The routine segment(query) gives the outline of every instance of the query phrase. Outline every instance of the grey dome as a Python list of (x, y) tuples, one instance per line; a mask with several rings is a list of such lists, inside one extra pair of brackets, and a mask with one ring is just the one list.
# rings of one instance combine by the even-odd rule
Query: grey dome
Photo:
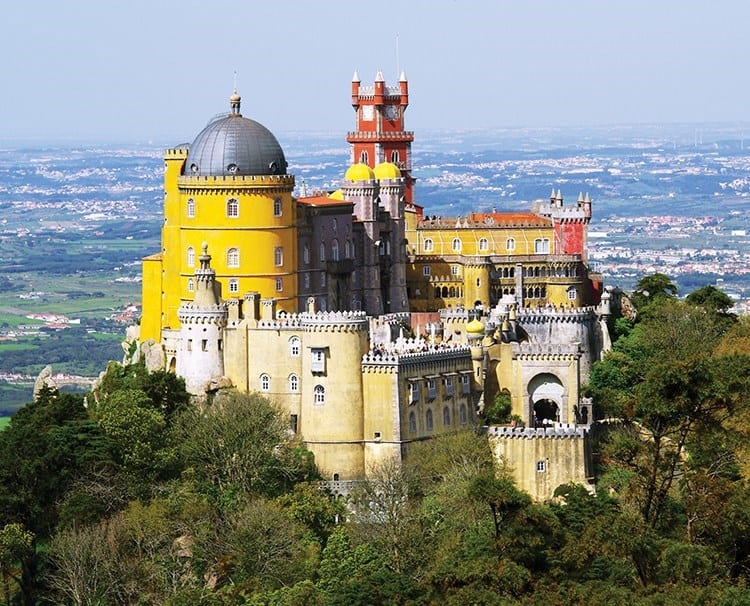
[(273, 134), (265, 127), (256, 121), (243, 117), (239, 112), (239, 96), (235, 92), (230, 99), (232, 112), (219, 118), (210, 123), (199, 133), (190, 147), (185, 167), (185, 175), (202, 176), (263, 175), (286, 174), (287, 164), (282, 148)]

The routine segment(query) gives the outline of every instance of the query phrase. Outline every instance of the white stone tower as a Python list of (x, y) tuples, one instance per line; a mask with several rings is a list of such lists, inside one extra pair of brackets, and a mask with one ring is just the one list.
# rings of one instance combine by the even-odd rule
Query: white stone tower
[(185, 378), (187, 391), (195, 395), (204, 395), (210, 383), (217, 380), (224, 375), (223, 348), (223, 333), (227, 324), (228, 312), (226, 304), (222, 303), (218, 284), (215, 279), (215, 272), (210, 266), (211, 257), (207, 253), (207, 245), (204, 241), (202, 245), (202, 253), (200, 257), (200, 267), (195, 270), (194, 279), (195, 296), (193, 302), (185, 302), (180, 306), (178, 314), (181, 325), (176, 367), (177, 374)]

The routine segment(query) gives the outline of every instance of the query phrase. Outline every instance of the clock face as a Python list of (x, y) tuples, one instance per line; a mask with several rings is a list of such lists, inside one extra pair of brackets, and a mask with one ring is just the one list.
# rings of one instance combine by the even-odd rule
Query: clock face
[(372, 121), (374, 113), (374, 109), (372, 105), (364, 105), (362, 108), (362, 120), (368, 121)]
[(395, 105), (387, 105), (385, 108), (385, 115), (388, 120), (393, 120), (397, 119), (398, 115), (398, 107)]

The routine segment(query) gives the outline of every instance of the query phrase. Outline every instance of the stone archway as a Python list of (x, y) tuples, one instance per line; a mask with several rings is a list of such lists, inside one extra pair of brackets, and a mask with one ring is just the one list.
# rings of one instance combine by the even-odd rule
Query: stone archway
[(529, 416), (531, 424), (535, 426), (559, 422), (564, 399), (564, 386), (558, 377), (550, 373), (540, 373), (532, 378), (528, 385), (530, 412)]

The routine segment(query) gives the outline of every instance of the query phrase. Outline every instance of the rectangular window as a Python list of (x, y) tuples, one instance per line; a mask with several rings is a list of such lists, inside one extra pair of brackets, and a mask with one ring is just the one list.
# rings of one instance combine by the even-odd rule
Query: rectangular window
[(466, 394), (470, 393), (470, 379), (469, 375), (465, 374), (461, 376), (461, 380), (462, 394)]
[(282, 202), (280, 198), (275, 198), (274, 201), (274, 216), (277, 217), (281, 217), (282, 215)]
[(549, 253), (549, 246), (550, 240), (546, 238), (541, 238), (539, 239), (535, 239), (534, 245), (534, 249), (536, 254), (544, 254)]
[(409, 384), (410, 395), (409, 393), (410, 398), (410, 402), (414, 403), (419, 400), (420, 391), (418, 382), (413, 382)]
[(229, 280), (229, 292), (231, 293), (235, 293), (239, 292), (239, 283), (238, 279), (234, 278), (233, 278)]
[(187, 341), (186, 350), (188, 351), (192, 351), (192, 339), (188, 339)]
[(430, 276), (431, 274), (431, 267), (429, 266), (424, 266), (423, 269), (423, 276)]
[(276, 278), (276, 291), (278, 292), (282, 292), (283, 290), (283, 279), (281, 278)]
[(311, 348), (311, 372), (320, 372), (322, 373), (326, 371), (326, 363), (325, 348)]
[(201, 350), (204, 351), (204, 352), (208, 350), (207, 341), (208, 340), (204, 339), (201, 342)]
[(290, 428), (293, 433), (297, 433), (298, 429), (298, 415), (294, 414), (290, 414)]
[(574, 288), (570, 288), (567, 293), (568, 299), (573, 301), (576, 300), (577, 296), (577, 290)]
[(429, 379), (427, 380), (427, 384), (428, 398), (431, 399), (435, 399), (436, 395), (436, 383), (435, 379)]
[(536, 471), (539, 472), (545, 472), (546, 470), (546, 461), (542, 460), (536, 462)]
[(443, 380), (445, 397), (452, 397), (454, 393), (453, 378), (451, 377), (445, 377)]
[(451, 268), (451, 274), (454, 276), (458, 276), (460, 273), (460, 267), (457, 265), (452, 265)]
[(281, 247), (275, 247), (274, 252), (274, 262), (275, 266), (279, 267), (283, 266), (283, 248)]

